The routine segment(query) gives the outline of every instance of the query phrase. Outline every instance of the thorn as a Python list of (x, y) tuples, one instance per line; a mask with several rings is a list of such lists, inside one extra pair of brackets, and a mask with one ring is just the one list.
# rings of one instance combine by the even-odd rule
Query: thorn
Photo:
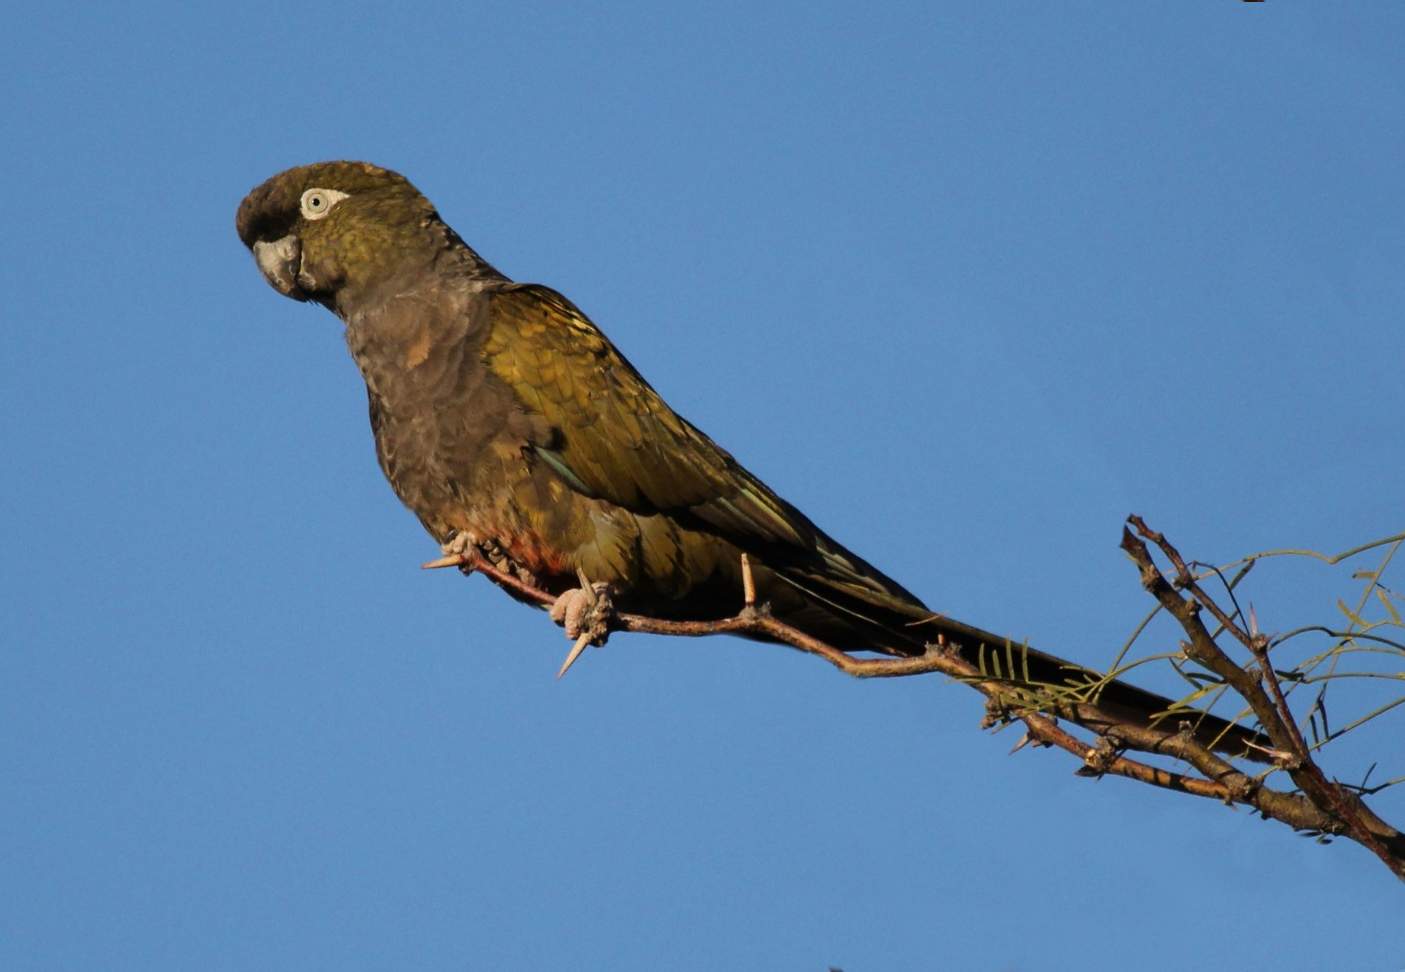
[(560, 667), (556, 676), (558, 680), (563, 677), (580, 656), (590, 641), (590, 636), (588, 632), (580, 635), (577, 639)]
[(1262, 745), (1252, 740), (1244, 740), (1246, 746), (1263, 754), (1272, 762), (1277, 765), (1286, 765), (1293, 757), (1292, 753), (1270, 746)]
[(421, 569), (438, 569), (461, 566), (469, 563), (469, 560), (460, 554), (450, 554), (425, 563), (421, 565)]
[(744, 595), (744, 607), (754, 607), (756, 594), (754, 581), (748, 553), (742, 552), (741, 557), (741, 565)]
[[(593, 586), (582, 568), (577, 567), (577, 575), (581, 589), (585, 596), (588, 604), (592, 607), (596, 604), (597, 598), (596, 593)], [(566, 667), (569, 667), (569, 663), (574, 661), (574, 657), (570, 657)], [(564, 666), (562, 672), (564, 673)]]

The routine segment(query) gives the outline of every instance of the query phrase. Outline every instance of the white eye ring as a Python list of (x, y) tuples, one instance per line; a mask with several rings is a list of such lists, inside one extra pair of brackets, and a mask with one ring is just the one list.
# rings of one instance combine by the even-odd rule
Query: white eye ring
[(310, 188), (303, 193), (300, 200), (300, 208), (302, 216), (308, 220), (319, 220), (327, 216), (337, 202), (348, 197), (347, 193), (332, 189)]

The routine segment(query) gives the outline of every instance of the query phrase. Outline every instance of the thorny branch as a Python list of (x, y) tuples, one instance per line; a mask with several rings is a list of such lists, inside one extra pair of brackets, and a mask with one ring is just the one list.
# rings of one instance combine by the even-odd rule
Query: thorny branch
[[(1098, 706), (1096, 691), (1077, 692), (1054, 686), (1015, 685), (995, 677), (964, 659), (940, 639), (919, 656), (899, 658), (857, 657), (793, 628), (756, 603), (750, 565), (743, 554), (744, 604), (735, 616), (711, 621), (676, 621), (628, 613), (613, 614), (610, 629), (687, 637), (721, 634), (760, 635), (818, 657), (856, 678), (882, 678), (941, 673), (970, 686), (986, 697), (985, 727), (1019, 721), (1026, 731), (1012, 752), (1030, 743), (1063, 750), (1081, 761), (1080, 776), (1117, 775), (1161, 788), (1253, 808), (1263, 816), (1309, 834), (1347, 836), (1372, 852), (1398, 877), (1405, 879), (1405, 835), (1371, 812), (1360, 796), (1381, 789), (1347, 785), (1328, 779), (1316, 762), (1290, 707), (1269, 655), (1276, 643), (1259, 632), (1251, 612), (1247, 625), (1232, 590), (1256, 560), (1248, 559), (1233, 581), (1226, 584), (1233, 609), (1228, 611), (1209, 594), (1174, 546), (1134, 515), (1123, 530), (1122, 546), (1140, 570), (1142, 584), (1187, 635), (1182, 651), (1243, 699), (1273, 744), (1275, 768), (1249, 775), (1196, 740), (1187, 724), (1174, 731), (1133, 724)], [(525, 600), (549, 608), (557, 597), (496, 566), (472, 549), (427, 563), (425, 567), (456, 567), (465, 574), (480, 573)], [(1253, 661), (1238, 664), (1215, 640), (1225, 633), (1247, 649)], [(1181, 760), (1188, 768), (1182, 773), (1127, 755), (1130, 751)], [(1287, 771), (1297, 791), (1271, 788), (1265, 781), (1277, 770)], [(564, 674), (591, 640), (585, 633), (575, 642), (559, 674)], [(1060, 726), (1061, 717), (1094, 733), (1091, 743)], [(1156, 565), (1147, 543), (1153, 544), (1172, 567), (1172, 580)], [(1316, 557), (1332, 563), (1369, 548), (1369, 544), (1333, 558)], [(1218, 626), (1212, 634), (1200, 616), (1207, 610)], [(1384, 542), (1405, 541), (1405, 534)], [(1265, 557), (1296, 552), (1275, 551)], [(592, 586), (582, 577), (584, 591)]]
[[(1374, 853), (1399, 877), (1405, 880), (1405, 836), (1371, 812), (1357, 794), (1328, 779), (1315, 762), (1283, 693), (1281, 685), (1269, 658), (1269, 640), (1251, 623), (1248, 630), (1207, 594), (1176, 548), (1159, 532), (1151, 530), (1139, 516), (1131, 516), (1123, 530), (1122, 547), (1139, 567), (1143, 585), (1180, 624), (1190, 639), (1184, 643), (1185, 653), (1220, 677), (1247, 702), (1275, 747), (1289, 754), (1282, 764), (1303, 795), (1334, 824), (1317, 830), (1346, 835)], [(1256, 666), (1240, 666), (1223, 651), (1200, 619), (1201, 609), (1208, 610), (1226, 632), (1252, 653)], [(1153, 561), (1146, 542), (1154, 543), (1176, 571), (1174, 587)]]

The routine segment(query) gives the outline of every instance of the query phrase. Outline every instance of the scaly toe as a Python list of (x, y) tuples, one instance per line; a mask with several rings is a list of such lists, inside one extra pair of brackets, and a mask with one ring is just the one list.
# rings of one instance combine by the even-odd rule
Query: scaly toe
[(449, 541), (441, 545), (441, 551), (447, 556), (457, 556), (466, 557), (476, 550), (478, 544), (473, 535), (466, 531), (457, 531)]
[(594, 583), (590, 591), (580, 588), (575, 588), (561, 594), (548, 610), (553, 621), (563, 626), (567, 638), (573, 641), (585, 634), (589, 634), (589, 642), (597, 646), (605, 644), (613, 614), (609, 585), (604, 583)]

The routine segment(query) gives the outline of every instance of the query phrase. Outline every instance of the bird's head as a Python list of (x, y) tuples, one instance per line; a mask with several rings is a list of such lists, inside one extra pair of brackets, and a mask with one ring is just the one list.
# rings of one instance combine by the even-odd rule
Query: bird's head
[(237, 231), (269, 284), (282, 295), (301, 301), (314, 300), (333, 308), (340, 296), (361, 294), (378, 284), (425, 266), (443, 244), (445, 228), (430, 203), (404, 176), (368, 163), (343, 161), (302, 166), (279, 173), (252, 190), (240, 204), (236, 218)]

